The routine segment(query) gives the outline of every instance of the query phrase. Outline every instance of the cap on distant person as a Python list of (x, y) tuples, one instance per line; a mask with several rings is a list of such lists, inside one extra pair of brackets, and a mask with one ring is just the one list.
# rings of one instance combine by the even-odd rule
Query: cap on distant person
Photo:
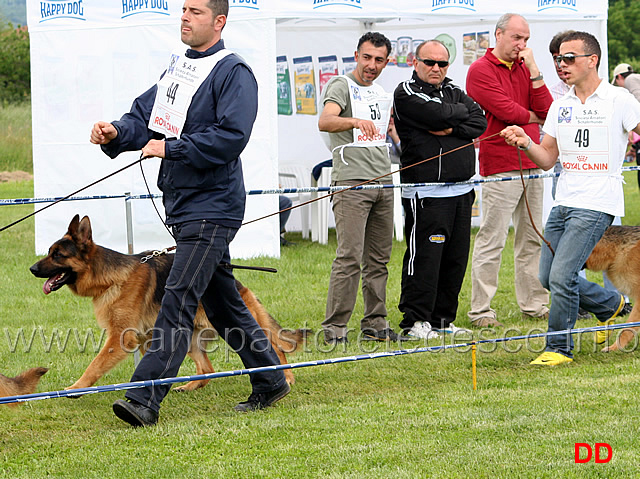
[(629, 73), (633, 73), (633, 69), (632, 69), (631, 65), (630, 65), (626, 63), (622, 63), (618, 65), (614, 69), (613, 73), (613, 77), (611, 83), (615, 84), (616, 77), (620, 74)]

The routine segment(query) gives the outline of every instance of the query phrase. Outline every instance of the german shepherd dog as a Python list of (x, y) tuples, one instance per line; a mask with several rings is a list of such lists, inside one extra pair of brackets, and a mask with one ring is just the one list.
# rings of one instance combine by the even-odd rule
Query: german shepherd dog
[[(596, 245), (586, 262), (586, 268), (595, 271), (605, 271), (611, 281), (619, 291), (633, 299), (634, 305), (627, 322), (636, 322), (640, 320), (640, 309), (639, 305), (640, 299), (640, 226), (610, 226)], [(628, 328), (621, 331), (615, 343), (604, 348), (602, 352), (614, 351), (625, 347), (634, 337), (639, 328)]]
[[(19, 395), (31, 394), (35, 392), (37, 385), (41, 377), (49, 370), (46, 368), (39, 367), (30, 369), (15, 377), (10, 378), (0, 374), (0, 397), (14, 396)], [(18, 404), (14, 403), (9, 406), (15, 406)]]
[[(88, 388), (127, 356), (127, 351), (134, 351), (138, 346), (143, 354), (150, 338), (160, 307), (167, 278), (174, 259), (172, 254), (157, 256), (146, 262), (140, 261), (151, 252), (128, 256), (100, 246), (93, 242), (91, 224), (88, 216), (84, 216), (81, 221), (76, 214), (69, 224), (67, 233), (50, 247), (47, 256), (33, 265), (29, 270), (37, 277), (47, 279), (43, 287), (44, 294), (49, 294), (66, 284), (75, 295), (91, 297), (98, 325), (106, 330), (106, 340), (103, 347), (79, 379), (67, 389)], [(307, 330), (285, 330), (274, 320), (251, 291), (236, 280), (237, 289), (249, 310), (270, 341), (282, 364), (287, 364), (285, 353), (295, 352), (305, 339)], [(200, 304), (194, 322), (194, 328), (189, 355), (195, 361), (197, 374), (205, 374), (215, 372), (205, 351), (207, 340), (213, 339), (216, 334)], [(175, 390), (188, 391), (204, 387), (209, 380), (190, 381)], [(289, 368), (283, 372), (289, 385), (294, 383), (293, 372)]]

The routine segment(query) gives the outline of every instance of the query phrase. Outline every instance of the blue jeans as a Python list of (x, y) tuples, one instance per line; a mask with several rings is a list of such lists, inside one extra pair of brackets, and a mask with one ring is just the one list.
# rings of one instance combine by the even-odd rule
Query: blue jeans
[[(236, 283), (232, 272), (219, 264), (230, 262), (228, 246), (238, 230), (202, 220), (187, 222), (172, 226), (177, 247), (174, 261), (167, 280), (161, 308), (155, 324), (152, 341), (149, 348), (136, 368), (131, 381), (175, 377), (190, 346), (197, 306), (200, 301), (211, 324), (238, 355), (246, 368), (253, 368), (281, 364), (268, 339), (247, 308), (236, 288)], [(170, 389), (170, 385), (155, 386), (129, 390), (124, 396), (158, 412), (161, 402)], [(280, 370), (252, 374), (250, 379), (254, 393), (264, 393), (278, 388), (285, 382), (284, 373)]]
[[(621, 297), (619, 293), (605, 289), (597, 284), (588, 281), (578, 275), (591, 252), (613, 220), (613, 216), (605, 213), (584, 209), (555, 206), (551, 211), (545, 227), (545, 237), (555, 251), (555, 257), (547, 246), (543, 244), (539, 270), (539, 278), (542, 285), (551, 292), (551, 302), (548, 331), (553, 332), (573, 328), (576, 322), (579, 307), (591, 312), (600, 320), (605, 320), (611, 317), (620, 305)], [(572, 358), (573, 338), (571, 334), (547, 336), (546, 350), (563, 354)]]

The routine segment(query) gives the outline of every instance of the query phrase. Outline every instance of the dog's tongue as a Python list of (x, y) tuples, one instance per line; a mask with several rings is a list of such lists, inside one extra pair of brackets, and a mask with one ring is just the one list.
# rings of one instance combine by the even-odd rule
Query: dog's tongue
[(43, 291), (45, 295), (48, 295), (52, 290), (52, 283), (60, 276), (58, 275), (57, 275), (50, 278), (44, 283), (43, 287)]

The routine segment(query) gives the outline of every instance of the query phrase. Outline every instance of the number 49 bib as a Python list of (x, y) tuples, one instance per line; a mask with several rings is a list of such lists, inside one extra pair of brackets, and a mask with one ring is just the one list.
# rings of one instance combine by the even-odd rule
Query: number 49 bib
[(612, 108), (607, 105), (600, 105), (596, 108), (579, 108), (566, 106), (561, 106), (558, 111), (558, 145), (561, 152), (560, 159), (564, 170), (571, 173), (587, 174), (591, 175), (598, 174), (610, 174), (611, 135), (609, 126), (612, 115)]
[(157, 91), (148, 126), (151, 130), (161, 133), (167, 138), (179, 138), (185, 123), (187, 113), (195, 93), (202, 84), (219, 61), (233, 52), (223, 49), (210, 56), (196, 59), (190, 59), (183, 54), (184, 50), (176, 51), (172, 53), (169, 65), (165, 74), (157, 84)]

